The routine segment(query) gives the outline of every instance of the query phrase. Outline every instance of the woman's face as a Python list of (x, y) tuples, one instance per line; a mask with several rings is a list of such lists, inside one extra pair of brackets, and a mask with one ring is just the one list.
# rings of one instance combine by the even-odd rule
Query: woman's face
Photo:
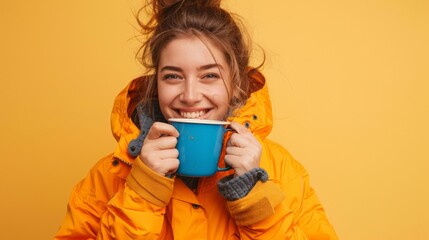
[(177, 38), (169, 42), (161, 52), (157, 78), (159, 103), (161, 111), (166, 119), (173, 118), (192, 118), (218, 120), (225, 120), (228, 111), (231, 93), (231, 83), (229, 66), (226, 62), (220, 49), (207, 40), (203, 42), (198, 38), (194, 36)]

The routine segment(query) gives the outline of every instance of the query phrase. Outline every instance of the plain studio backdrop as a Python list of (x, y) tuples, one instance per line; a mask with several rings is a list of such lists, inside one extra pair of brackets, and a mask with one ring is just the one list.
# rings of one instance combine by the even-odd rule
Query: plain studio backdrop
[[(267, 59), (263, 71), (266, 75), (272, 98), (274, 115), (274, 128), (270, 137), (285, 146), (309, 171), (312, 182), (340, 239), (354, 240), (407, 239), (429, 239), (429, 126), (429, 6), (426, 0), (301, 1), (279, 0), (264, 1), (250, 0), (225, 0), (224, 6), (243, 16), (255, 41), (266, 51)], [(142, 74), (142, 68), (134, 57), (139, 45), (133, 14), (142, 3), (136, 0), (118, 1), (49, 0), (27, 1), (2, 1), (0, 7), (1, 140), (1, 179), (0, 222), (2, 239), (51, 239), (65, 216), (67, 202), (72, 188), (98, 159), (114, 150), (115, 143), (110, 131), (110, 113), (114, 97), (130, 80)], [(255, 47), (256, 56), (260, 56), (259, 48)], [(257, 63), (260, 58), (251, 60)]]

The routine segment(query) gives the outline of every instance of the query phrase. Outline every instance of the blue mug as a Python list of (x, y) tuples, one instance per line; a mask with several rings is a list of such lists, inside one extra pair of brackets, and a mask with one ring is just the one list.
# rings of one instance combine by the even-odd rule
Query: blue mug
[(232, 130), (233, 129), (225, 128), (230, 124), (229, 122), (213, 120), (192, 119), (180, 118), (172, 118), (168, 120), (178, 131), (180, 135), (179, 135), (176, 147), (179, 153), (179, 157), (178, 158), (180, 162), (177, 172), (178, 175), (196, 177), (201, 177), (212, 176), (218, 171), (225, 171), (231, 169), (228, 165), (224, 168), (218, 168), (218, 163), (220, 156), (225, 132)]

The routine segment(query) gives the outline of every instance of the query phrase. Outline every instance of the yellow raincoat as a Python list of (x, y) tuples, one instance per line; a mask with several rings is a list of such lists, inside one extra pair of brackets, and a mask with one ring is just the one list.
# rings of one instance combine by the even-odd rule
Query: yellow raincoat
[(259, 73), (253, 73), (252, 78), (252, 93), (245, 106), (239, 110), (239, 116), (229, 119), (244, 124), (254, 134), (263, 147), (260, 166), (268, 172), (269, 178), (267, 182), (258, 182), (245, 198), (227, 202), (217, 191), (217, 180), (230, 174), (233, 170), (217, 173), (213, 176), (200, 179), (196, 195), (178, 178), (166, 178), (154, 172), (143, 164), (141, 160), (132, 158), (127, 151), (128, 143), (139, 135), (139, 129), (135, 126), (130, 117), (138, 101), (138, 92), (145, 84), (145, 76), (131, 82), (116, 98), (111, 117), (112, 131), (118, 143), (115, 152), (101, 159), (83, 180), (76, 185), (71, 194), (65, 219), (54, 239), (185, 239), (189, 240), (204, 239), (210, 240), (233, 239), (337, 239), (334, 229), (327, 220), (325, 213), (314, 191), (309, 185), (309, 178), (305, 169), (281, 146), (267, 139), (272, 127), (272, 118), (271, 105), (264, 77)]

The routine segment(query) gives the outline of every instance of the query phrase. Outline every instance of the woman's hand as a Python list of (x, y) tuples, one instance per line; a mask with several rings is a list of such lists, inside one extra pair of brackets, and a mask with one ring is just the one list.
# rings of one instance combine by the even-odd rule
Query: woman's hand
[(234, 169), (237, 176), (240, 176), (249, 171), (255, 168), (259, 167), (260, 159), (262, 148), (260, 144), (252, 133), (248, 129), (236, 122), (232, 122), (229, 126), (237, 132), (233, 133), (228, 142), (226, 149), (225, 162)]
[(175, 148), (177, 143), (177, 138), (179, 135), (178, 131), (171, 125), (166, 123), (159, 122), (155, 122), (151, 127), (144, 141), (140, 155), (140, 158), (149, 168), (163, 176), (176, 172), (179, 165), (178, 154), (179, 156), (178, 150)]

